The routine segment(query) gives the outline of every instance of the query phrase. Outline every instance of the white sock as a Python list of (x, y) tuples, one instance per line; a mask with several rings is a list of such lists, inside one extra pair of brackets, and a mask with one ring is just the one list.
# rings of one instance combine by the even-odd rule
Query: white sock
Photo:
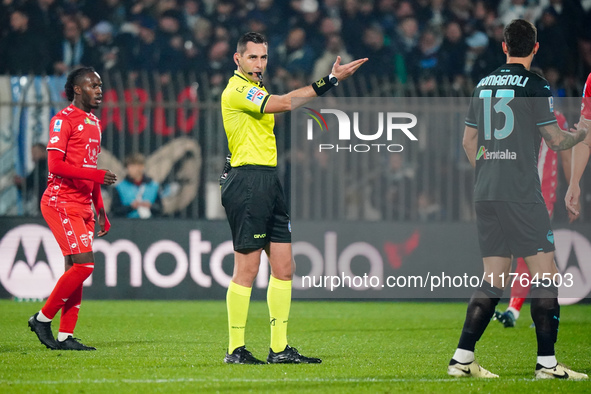
[(557, 360), (554, 354), (551, 356), (538, 356), (537, 359), (537, 363), (547, 368), (552, 368), (556, 366), (557, 364)]
[(40, 310), (36, 318), (39, 322), (42, 322), (47, 323), (52, 321), (52, 319), (47, 318)]
[(516, 321), (519, 318), (520, 312), (514, 308), (513, 307), (509, 307), (508, 306), (507, 311), (511, 311), (513, 314)]
[(73, 333), (68, 333), (58, 332), (58, 336), (57, 340), (61, 342), (65, 341), (69, 336), (73, 336)]
[(469, 351), (464, 349), (457, 348), (454, 354), (453, 359), (462, 364), (472, 363), (475, 359), (473, 351)]

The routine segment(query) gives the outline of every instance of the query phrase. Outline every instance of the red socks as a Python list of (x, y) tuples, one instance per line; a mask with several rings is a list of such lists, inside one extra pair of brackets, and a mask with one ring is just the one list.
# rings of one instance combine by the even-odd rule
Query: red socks
[[(510, 279), (512, 285), (511, 290), (511, 297), (510, 302), (508, 306), (520, 311), (525, 300), (529, 292), (530, 287), (529, 284), (530, 279), (529, 270), (523, 258), (518, 258), (515, 273), (519, 275), (517, 277), (511, 276)], [(523, 274), (527, 274), (527, 281), (523, 280), (529, 285), (523, 286), (520, 280)]]
[[(64, 307), (62, 318), (66, 317), (66, 324), (73, 322), (74, 326), (77, 319), (79, 306), (82, 296), (82, 283), (92, 274), (94, 267), (93, 263), (86, 264), (75, 264), (61, 276), (48, 299), (42, 309), (42, 313), (48, 318), (53, 319), (59, 310)], [(63, 322), (60, 325), (60, 331), (62, 331), (62, 327)], [(74, 332), (72, 330), (63, 332)]]
[(73, 334), (78, 319), (78, 315), (82, 298), (83, 289), (83, 285), (81, 283), (74, 291), (69, 298), (67, 302), (63, 305), (60, 321), (59, 333), (68, 333)]

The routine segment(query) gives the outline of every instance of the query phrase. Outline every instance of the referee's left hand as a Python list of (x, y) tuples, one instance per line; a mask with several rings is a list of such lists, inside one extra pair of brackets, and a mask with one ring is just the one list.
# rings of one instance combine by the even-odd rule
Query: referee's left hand
[(340, 81), (344, 81), (345, 80), (356, 72), (359, 67), (368, 60), (368, 58), (358, 59), (346, 64), (340, 65), (341, 57), (337, 56), (335, 63), (333, 65), (331, 73)]

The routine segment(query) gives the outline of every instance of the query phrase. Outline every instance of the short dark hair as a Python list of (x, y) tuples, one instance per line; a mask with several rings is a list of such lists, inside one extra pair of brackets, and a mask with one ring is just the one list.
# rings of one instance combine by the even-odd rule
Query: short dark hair
[(533, 24), (523, 19), (514, 19), (504, 28), (504, 38), (508, 51), (509, 56), (520, 57), (527, 57), (532, 53), (537, 41), (537, 30)]
[(267, 45), (267, 41), (265, 37), (261, 34), (257, 32), (248, 32), (243, 35), (238, 41), (237, 45), (237, 49), (236, 51), (242, 55), (246, 49), (247, 43), (252, 42), (256, 44), (263, 44)]
[(96, 72), (93, 67), (80, 67), (70, 72), (67, 77), (67, 80), (64, 87), (66, 95), (68, 101), (73, 101), (75, 95), (74, 92), (74, 86), (79, 84), (82, 78), (87, 74)]

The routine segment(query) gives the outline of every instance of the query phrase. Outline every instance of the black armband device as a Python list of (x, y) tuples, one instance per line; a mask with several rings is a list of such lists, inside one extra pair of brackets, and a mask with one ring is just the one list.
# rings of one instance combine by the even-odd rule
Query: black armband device
[(317, 96), (321, 96), (333, 87), (337, 85), (338, 83), (338, 79), (334, 76), (332, 74), (322, 78), (315, 82), (311, 85), (317, 95)]

